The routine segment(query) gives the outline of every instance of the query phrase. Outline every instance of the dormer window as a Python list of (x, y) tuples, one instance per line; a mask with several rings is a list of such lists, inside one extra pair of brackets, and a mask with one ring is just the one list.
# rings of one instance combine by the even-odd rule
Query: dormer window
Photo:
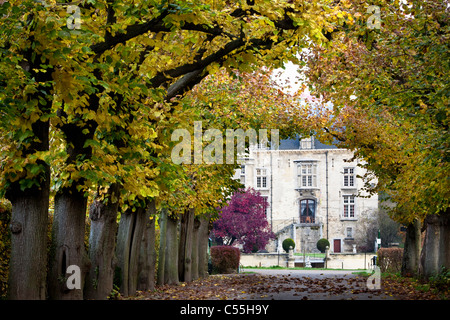
[(313, 149), (314, 143), (313, 137), (307, 137), (309, 138), (304, 138), (300, 140), (300, 149)]

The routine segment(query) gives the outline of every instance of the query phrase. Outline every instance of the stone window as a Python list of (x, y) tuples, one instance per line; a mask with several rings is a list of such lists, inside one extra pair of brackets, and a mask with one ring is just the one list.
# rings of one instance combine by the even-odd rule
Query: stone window
[(245, 165), (241, 165), (240, 176), (240, 182), (245, 185)]
[(353, 237), (353, 228), (351, 227), (347, 227), (346, 230), (346, 238), (352, 239)]
[(343, 215), (342, 213), (343, 218), (348, 218), (352, 219), (355, 218), (355, 196), (353, 195), (343, 195)]
[(269, 205), (269, 197), (267, 196), (262, 196), (260, 197), (265, 198), (266, 202), (267, 201), (265, 206), (264, 204), (264, 212), (266, 216), (267, 217), (268, 217), (269, 207), (270, 203)]
[(343, 187), (346, 188), (351, 188), (355, 187), (355, 168), (353, 167), (347, 167), (343, 169)]
[(317, 186), (317, 164), (313, 162), (300, 162), (298, 165), (297, 171), (298, 177), (298, 184), (299, 188), (316, 188)]
[(267, 169), (265, 168), (256, 168), (256, 188), (260, 189), (264, 189), (267, 188)]

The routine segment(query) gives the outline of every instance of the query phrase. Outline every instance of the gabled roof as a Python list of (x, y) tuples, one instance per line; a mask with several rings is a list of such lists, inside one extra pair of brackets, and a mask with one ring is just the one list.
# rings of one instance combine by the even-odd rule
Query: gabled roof
[(285, 140), (280, 140), (279, 149), (282, 150), (295, 150), (299, 149), (299, 139), (283, 139)]
[[(300, 137), (298, 136), (295, 138), (293, 138), (280, 140), (279, 149), (282, 150), (299, 150), (300, 148)], [(313, 140), (314, 144), (313, 150), (314, 149), (336, 149), (338, 148), (334, 145), (328, 145), (321, 143), (319, 140), (315, 139)]]
[(327, 145), (320, 142), (319, 140), (315, 139), (314, 140), (314, 148), (317, 149), (336, 149), (338, 148), (334, 145)]

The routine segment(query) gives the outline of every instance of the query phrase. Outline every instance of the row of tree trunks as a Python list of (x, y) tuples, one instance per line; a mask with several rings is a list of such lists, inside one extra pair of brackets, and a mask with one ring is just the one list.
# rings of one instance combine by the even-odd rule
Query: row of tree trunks
[[(153, 290), (155, 283), (156, 252), (155, 247), (155, 218), (156, 212), (155, 201), (151, 201), (146, 209), (142, 208), (122, 214), (119, 225), (117, 225), (118, 201), (120, 190), (119, 185), (113, 184), (105, 198), (109, 201), (94, 200), (89, 211), (91, 221), (89, 241), (89, 258), (84, 246), (85, 214), (87, 200), (82, 193), (73, 188), (68, 192), (58, 193), (55, 198), (55, 216), (53, 226), (53, 262), (48, 278), (48, 294), (51, 299), (106, 299), (113, 289), (113, 281), (117, 268), (121, 275), (120, 289), (124, 296), (133, 295), (138, 290)], [(209, 221), (195, 217), (195, 209), (188, 209), (182, 219), (171, 215), (165, 209), (161, 211), (160, 255), (158, 273), (158, 284), (178, 284), (180, 280), (179, 261), (183, 261), (182, 281), (190, 281), (207, 276), (207, 256), (209, 227)], [(30, 291), (28, 286), (15, 285), (16, 292), (10, 292), (11, 298), (46, 299), (46, 277), (45, 272), (47, 259), (46, 255), (40, 258), (42, 277), (34, 277), (29, 281), (37, 281), (37, 291)], [(46, 237), (47, 211), (38, 214), (22, 216), (29, 219), (41, 216), (45, 221), (38, 224), (44, 229), (34, 233), (35, 237), (21, 240), (34, 240), (27, 248), (46, 247)], [(81, 289), (68, 289), (67, 284), (67, 268), (71, 265), (79, 266), (81, 270)], [(13, 209), (26, 213), (34, 208), (34, 202), (17, 198)], [(12, 222), (13, 236), (21, 236), (23, 225), (31, 227), (31, 223), (19, 223), (17, 218)], [(36, 197), (43, 201), (49, 197), (40, 197), (37, 192)], [(34, 253), (26, 253), (24, 256), (39, 256)], [(180, 235), (178, 238), (178, 225), (181, 220)], [(36, 208), (46, 208), (44, 203)], [(36, 252), (47, 252), (36, 248)]]

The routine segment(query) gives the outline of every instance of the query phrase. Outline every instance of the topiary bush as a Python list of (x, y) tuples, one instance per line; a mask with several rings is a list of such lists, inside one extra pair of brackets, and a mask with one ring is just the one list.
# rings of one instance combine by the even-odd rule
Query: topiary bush
[(295, 247), (295, 243), (293, 239), (289, 238), (288, 238), (286, 239), (282, 242), (282, 246), (284, 250), (288, 253), (290, 249), (291, 246), (293, 250)]
[(330, 247), (330, 244), (328, 240), (324, 238), (323, 238), (319, 240), (318, 241), (316, 245), (318, 250), (322, 253), (324, 253), (326, 249), (327, 246)]
[(220, 274), (229, 273), (236, 273), (239, 267), (240, 257), (240, 253), (239, 249), (234, 247), (228, 246), (212, 246), (211, 249), (211, 257), (212, 269), (213, 273), (222, 273)]

